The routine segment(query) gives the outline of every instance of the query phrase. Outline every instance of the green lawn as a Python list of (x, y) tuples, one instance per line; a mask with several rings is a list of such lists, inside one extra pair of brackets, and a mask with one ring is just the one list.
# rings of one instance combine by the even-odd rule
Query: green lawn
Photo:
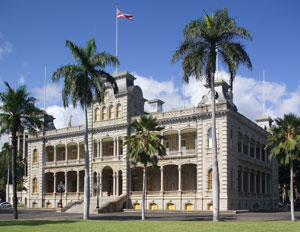
[(168, 232), (174, 232), (178, 231), (182, 232), (197, 231), (205, 231), (209, 232), (214, 231), (227, 232), (231, 231), (244, 232), (274, 232), (272, 231), (293, 232), (300, 231), (300, 222), (281, 221), (271, 222), (223, 222), (215, 223), (211, 222), (193, 221), (189, 222), (185, 221), (129, 221), (107, 221), (91, 220), (87, 221), (75, 220), (22, 220), (16, 221), (13, 220), (9, 221), (0, 221), (0, 232), (70, 232), (114, 232), (126, 232), (130, 231), (155, 232), (159, 231)]

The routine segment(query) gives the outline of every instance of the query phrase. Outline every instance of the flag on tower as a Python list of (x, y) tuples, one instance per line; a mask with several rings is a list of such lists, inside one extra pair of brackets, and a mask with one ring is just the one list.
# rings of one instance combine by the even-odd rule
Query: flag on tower
[(117, 11), (117, 18), (122, 18), (123, 17), (128, 19), (132, 21), (134, 20), (134, 19), (133, 15), (129, 14), (126, 14), (122, 13), (118, 8)]

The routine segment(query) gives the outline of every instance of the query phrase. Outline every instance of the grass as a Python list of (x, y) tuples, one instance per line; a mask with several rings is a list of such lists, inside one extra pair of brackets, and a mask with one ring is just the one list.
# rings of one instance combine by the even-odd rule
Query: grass
[(0, 231), (3, 232), (67, 232), (94, 232), (98, 231), (105, 232), (128, 232), (132, 231), (153, 232), (163, 231), (164, 232), (178, 232), (176, 231), (185, 232), (197, 231), (210, 232), (214, 231), (221, 232), (227, 232), (231, 231), (244, 232), (293, 232), (300, 231), (300, 222), (283, 221), (265, 222), (223, 222), (215, 223), (211, 222), (181, 221), (109, 221), (104, 221), (90, 220), (88, 221), (76, 220), (11, 220), (9, 221), (0, 221)]

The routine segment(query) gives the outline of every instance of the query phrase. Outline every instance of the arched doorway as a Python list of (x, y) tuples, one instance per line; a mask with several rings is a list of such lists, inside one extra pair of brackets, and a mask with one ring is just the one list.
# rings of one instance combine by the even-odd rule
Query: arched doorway
[(112, 196), (113, 194), (113, 171), (111, 167), (107, 166), (102, 170), (102, 192), (103, 196)]
[(54, 177), (53, 173), (45, 173), (45, 193), (53, 193), (54, 187)]
[(142, 191), (143, 179), (142, 181), (143, 173), (143, 168), (141, 167), (136, 167), (131, 169), (131, 191)]

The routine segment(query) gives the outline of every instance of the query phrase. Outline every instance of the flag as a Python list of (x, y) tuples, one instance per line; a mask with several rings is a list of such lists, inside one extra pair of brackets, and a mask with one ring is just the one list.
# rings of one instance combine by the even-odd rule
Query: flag
[(117, 11), (117, 18), (122, 18), (123, 17), (128, 19), (132, 21), (133, 21), (134, 18), (133, 15), (129, 14), (126, 14), (122, 13), (118, 8)]

